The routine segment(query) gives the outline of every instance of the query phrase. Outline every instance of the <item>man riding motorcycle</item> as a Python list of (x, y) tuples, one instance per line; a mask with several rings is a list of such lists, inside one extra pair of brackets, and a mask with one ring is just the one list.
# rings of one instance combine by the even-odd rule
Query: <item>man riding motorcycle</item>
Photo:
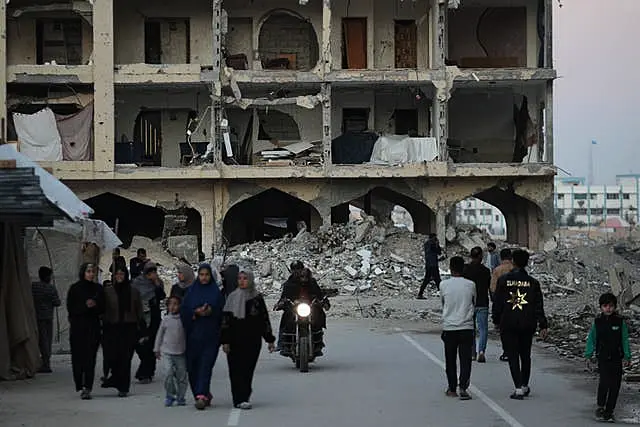
[(312, 310), (312, 317), (311, 329), (313, 337), (314, 349), (314, 357), (322, 356), (322, 349), (324, 348), (323, 335), (323, 331), (326, 327), (326, 315), (324, 310), (328, 310), (330, 307), (329, 301), (325, 298), (324, 293), (312, 275), (310, 270), (303, 265), (299, 260), (291, 265), (291, 277), (285, 282), (280, 300), (276, 305), (276, 310), (284, 310), (281, 322), (281, 355), (288, 357), (292, 356), (292, 347), (293, 337), (296, 333), (296, 329), (295, 314), (292, 306), (288, 301), (306, 300), (311, 306)]

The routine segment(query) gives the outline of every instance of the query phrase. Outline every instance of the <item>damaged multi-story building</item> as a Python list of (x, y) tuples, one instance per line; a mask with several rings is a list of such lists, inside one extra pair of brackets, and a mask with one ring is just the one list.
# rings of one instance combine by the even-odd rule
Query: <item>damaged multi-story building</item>
[(2, 139), (48, 167), (96, 211), (125, 241), (135, 233), (157, 239), (167, 232), (166, 214), (176, 215), (181, 232), (196, 235), (202, 252), (208, 255), (225, 244), (237, 244), (288, 231), (348, 221), (351, 204), (385, 221), (397, 204), (411, 213), (416, 233), (437, 233), (443, 243), (455, 204), (471, 196), (496, 206), (505, 215), (508, 240), (527, 247), (540, 248), (553, 230), (553, 111), (552, 0), (227, 0), (164, 2), (141, 0), (9, 0), (0, 6), (5, 35), (0, 41), (0, 71), (7, 81), (0, 94)]

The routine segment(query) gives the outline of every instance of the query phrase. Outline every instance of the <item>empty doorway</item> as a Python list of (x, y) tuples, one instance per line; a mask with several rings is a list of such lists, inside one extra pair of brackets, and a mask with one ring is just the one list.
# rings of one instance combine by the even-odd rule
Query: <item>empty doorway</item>
[(367, 69), (367, 18), (343, 18), (342, 26), (343, 30), (342, 51), (343, 54), (342, 63), (342, 69)]
[(190, 63), (190, 23), (188, 19), (172, 18), (156, 18), (145, 21), (145, 63), (150, 64), (183, 64)]
[(397, 20), (395, 23), (395, 68), (408, 68), (413, 69), (417, 68), (417, 26), (415, 20)]
[(161, 166), (162, 156), (162, 115), (160, 110), (146, 110), (140, 112), (137, 117), (134, 130), (134, 143), (142, 145), (142, 166)]
[(395, 116), (395, 133), (399, 135), (408, 135), (414, 137), (418, 135), (419, 122), (418, 113), (418, 109), (397, 109), (394, 114)]

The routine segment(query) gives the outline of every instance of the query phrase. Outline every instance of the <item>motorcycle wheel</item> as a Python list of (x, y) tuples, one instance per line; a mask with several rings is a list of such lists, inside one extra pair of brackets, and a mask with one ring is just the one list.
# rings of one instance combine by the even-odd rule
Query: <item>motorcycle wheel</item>
[(302, 337), (299, 342), (299, 363), (298, 361), (300, 372), (305, 373), (309, 371), (309, 337)]

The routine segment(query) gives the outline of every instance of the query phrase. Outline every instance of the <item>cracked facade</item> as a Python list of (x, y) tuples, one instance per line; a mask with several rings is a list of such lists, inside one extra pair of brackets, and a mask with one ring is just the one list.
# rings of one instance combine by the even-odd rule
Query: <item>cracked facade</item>
[[(394, 205), (401, 205), (411, 214), (416, 232), (444, 235), (454, 204), (472, 195), (497, 207), (506, 217), (508, 241), (535, 248), (542, 246), (553, 230), (553, 82), (557, 74), (552, 67), (551, 0), (464, 0), (454, 9), (444, 0), (221, 0), (156, 3), (148, 0), (11, 0), (0, 7), (5, 36), (0, 41), (0, 70), (7, 83), (0, 91), (2, 143), (17, 140), (12, 113), (31, 113), (46, 105), (58, 114), (71, 114), (92, 103), (93, 112), (90, 159), (43, 162), (84, 200), (108, 193), (169, 212), (190, 208), (200, 213), (202, 251), (217, 251), (225, 242), (234, 243), (262, 237), (266, 218), (287, 218), (285, 227), (295, 228), (300, 221), (310, 228), (348, 219), (350, 203), (388, 220)], [(379, 149), (378, 135), (404, 135), (409, 142), (403, 152)]]

